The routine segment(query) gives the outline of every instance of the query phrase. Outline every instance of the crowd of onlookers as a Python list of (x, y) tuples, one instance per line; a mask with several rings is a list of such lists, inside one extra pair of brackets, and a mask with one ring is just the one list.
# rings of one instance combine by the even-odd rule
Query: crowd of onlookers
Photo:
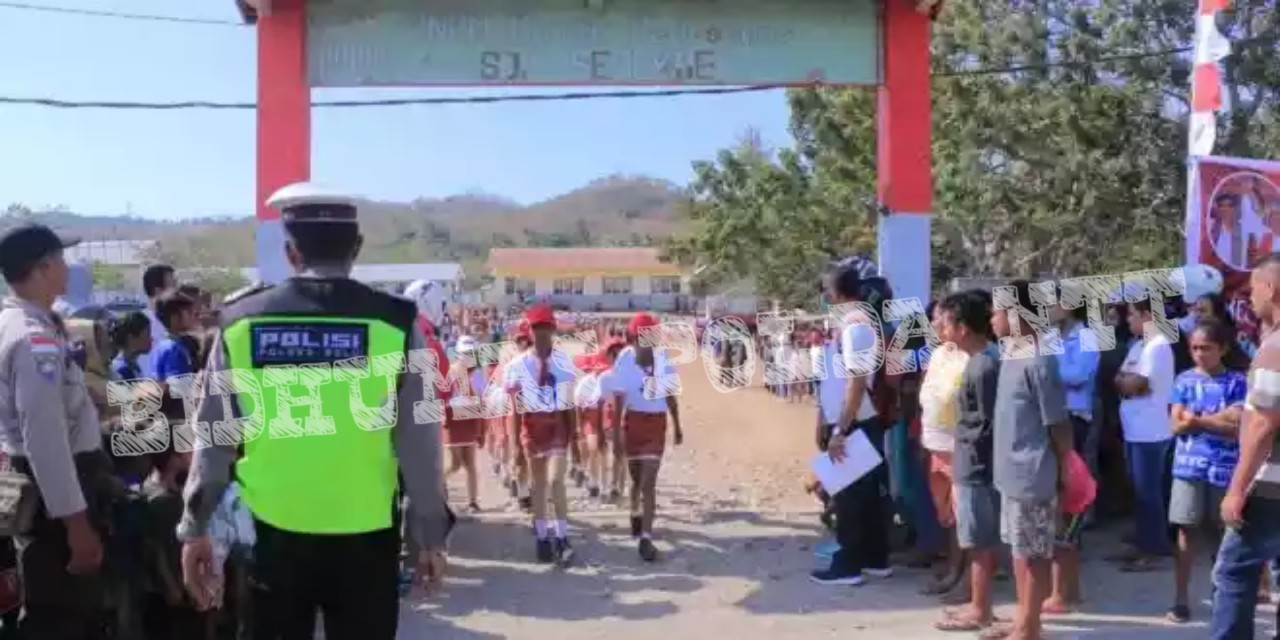
[[(823, 518), (836, 538), (816, 550), (832, 564), (812, 577), (821, 583), (850, 585), (889, 573), (885, 539), (899, 522), (909, 547), (906, 565), (935, 568), (935, 579), (921, 590), (950, 604), (936, 624), (938, 630), (980, 632), (985, 637), (1040, 638), (1040, 616), (1067, 613), (1083, 603), (1078, 552), (1086, 530), (1099, 521), (1125, 522), (1124, 549), (1107, 560), (1126, 573), (1167, 572), (1168, 620), (1182, 624), (1197, 615), (1190, 593), (1196, 557), (1215, 550), (1224, 525), (1218, 511), (1239, 456), (1238, 436), (1247, 390), (1246, 374), (1258, 335), (1251, 326), (1244, 330), (1219, 293), (1164, 300), (1164, 315), (1148, 300), (1104, 306), (1105, 320), (1117, 339), (1110, 349), (1087, 324), (1087, 307), (1051, 309), (1045, 323), (1037, 323), (1028, 283), (1014, 283), (1023, 314), (993, 308), (990, 291), (963, 291), (931, 303), (927, 312), (936, 341), (912, 340), (926, 368), (901, 375), (833, 375), (835, 367), (853, 367), (847, 354), (865, 349), (851, 341), (849, 317), (829, 324), (846, 326), (837, 336), (809, 326), (782, 340), (761, 339), (757, 349), (765, 364), (764, 386), (788, 402), (811, 398), (818, 408), (819, 446), (838, 459), (855, 431), (866, 432), (888, 463), (832, 497), (814, 479), (809, 486), (827, 506)], [(1005, 569), (1011, 551), (1013, 576), (1018, 585), (1018, 612), (1011, 624), (996, 620), (992, 611), (991, 581)], [(827, 276), (828, 301), (866, 303), (869, 278), (838, 268)], [(848, 531), (850, 520), (876, 533)], [(1165, 316), (1173, 321), (1164, 333), (1155, 329)], [(1036, 352), (1059, 343), (1061, 353)], [(847, 406), (860, 393), (865, 406)]]
[[(1176, 340), (1148, 329), (1160, 318), (1149, 300), (1106, 306), (1106, 322), (1117, 338), (1114, 348), (1104, 349), (1086, 321), (1086, 308), (1051, 310), (1049, 326), (993, 307), (989, 292), (965, 291), (938, 300), (927, 309), (936, 342), (909, 342), (929, 366), (913, 373), (834, 376), (833, 368), (850, 365), (849, 354), (866, 349), (857, 323), (806, 320), (784, 336), (760, 336), (754, 346), (768, 391), (788, 403), (811, 402), (818, 408), (818, 445), (838, 459), (855, 431), (863, 430), (889, 463), (835, 496), (824, 496), (825, 519), (836, 539), (817, 550), (832, 563), (813, 577), (821, 583), (854, 584), (889, 573), (890, 528), (902, 521), (912, 552), (908, 565), (935, 567), (936, 580), (922, 590), (959, 606), (945, 610), (936, 626), (941, 630), (982, 632), (991, 637), (1039, 638), (1039, 616), (1064, 613), (1082, 604), (1078, 550), (1091, 523), (1124, 517), (1130, 525), (1124, 552), (1110, 559), (1120, 572), (1162, 571), (1171, 560), (1168, 619), (1183, 623), (1196, 615), (1189, 594), (1195, 555), (1215, 547), (1222, 525), (1217, 510), (1238, 459), (1237, 431), (1247, 390), (1246, 372), (1257, 336), (1256, 322), (1211, 293), (1189, 302), (1170, 297), (1164, 307), (1179, 329)], [(199, 613), (183, 589), (176, 533), (190, 455), (168, 449), (164, 453), (115, 459), (118, 478), (133, 498), (122, 502), (108, 539), (114, 638), (235, 637), (240, 573), (231, 565), (227, 605), (221, 612)], [(155, 265), (143, 274), (149, 307), (104, 321), (72, 318), (66, 324), (108, 437), (120, 427), (120, 406), (107, 402), (107, 380), (151, 380), (162, 398), (161, 410), (173, 425), (184, 420), (183, 403), (166, 392), (167, 381), (200, 371), (208, 354), (217, 309), (210, 293), (176, 281), (174, 269)], [(464, 337), (477, 342), (500, 342), (516, 332), (519, 310), (442, 303), (433, 328), (447, 350)], [(829, 302), (877, 302), (874, 278), (848, 264), (827, 276)], [(1004, 568), (1009, 549), (1020, 608), (1011, 626), (993, 617), (991, 583)], [(625, 333), (625, 320), (585, 316), (571, 319), (574, 331), (595, 331), (602, 341)], [(747, 359), (746, 344), (721, 339), (711, 346), (720, 367), (733, 368)], [(1034, 355), (1050, 328), (1057, 330), (1061, 354)], [(1032, 351), (1013, 355), (999, 341), (1021, 335)], [(1034, 310), (1027, 283), (1014, 283), (1021, 306)], [(11, 544), (0, 544), (0, 564), (11, 564)]]

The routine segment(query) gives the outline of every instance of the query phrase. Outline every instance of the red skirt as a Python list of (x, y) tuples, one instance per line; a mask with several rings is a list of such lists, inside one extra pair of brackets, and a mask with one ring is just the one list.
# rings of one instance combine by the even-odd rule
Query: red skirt
[(444, 425), (443, 432), (443, 442), (445, 446), (453, 447), (478, 445), (482, 441), (483, 429), (482, 419), (447, 419)]
[(624, 449), (628, 460), (661, 460), (665, 451), (667, 424), (667, 414), (628, 411), (624, 414), (623, 439)]
[(569, 442), (567, 426), (560, 412), (527, 412), (520, 415), (520, 427), (519, 431), (521, 442), (527, 456), (532, 457), (542, 457), (553, 454), (561, 454), (567, 451)]

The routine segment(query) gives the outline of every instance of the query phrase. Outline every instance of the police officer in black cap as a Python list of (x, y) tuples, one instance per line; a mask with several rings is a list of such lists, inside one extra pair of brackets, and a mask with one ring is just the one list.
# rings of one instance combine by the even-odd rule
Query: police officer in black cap
[[(210, 518), (234, 474), (242, 499), (253, 517), (256, 534), (251, 575), (250, 627), (255, 640), (312, 638), (318, 612), (323, 615), (326, 639), (394, 640), (399, 616), (399, 569), (401, 542), (397, 504), (400, 483), (411, 501), (409, 531), (417, 543), (418, 578), (424, 586), (440, 582), (445, 567), (444, 543), (452, 521), (445, 499), (438, 417), (415, 415), (415, 405), (427, 406), (433, 384), (418, 372), (435, 372), (434, 366), (405, 366), (426, 349), (414, 303), (375, 290), (349, 278), (361, 245), (355, 199), (307, 184), (294, 184), (275, 194), (267, 204), (280, 211), (286, 237), (286, 254), (297, 275), (276, 286), (252, 288), (223, 308), (218, 339), (211, 349), (205, 380), (216, 380), (220, 371), (237, 370), (234, 379), (254, 380), (229, 397), (234, 416), (223, 415), (224, 402), (209, 385), (197, 411), (199, 422), (212, 425), (240, 419), (238, 434), (196, 435), (198, 444), (186, 489), (186, 512), (178, 530), (183, 546), (183, 576), (196, 599), (210, 606), (216, 598), (220, 573), (209, 530)], [(253, 397), (252, 405), (242, 410), (239, 398)], [(281, 377), (281, 371), (296, 371), (298, 378)]]
[[(24, 225), (9, 230), (0, 237), (0, 269), (11, 293), (0, 306), (0, 444), (10, 459), (12, 473), (32, 481), (38, 489), (31, 500), (5, 495), (0, 519), (11, 530), (0, 533), (16, 536), (25, 607), (21, 626), (23, 638), (58, 640), (98, 637), (104, 617), (104, 599), (99, 572), (103, 557), (101, 538), (110, 504), (104, 501), (110, 486), (110, 465), (102, 450), (98, 414), (84, 383), (84, 372), (73, 360), (63, 322), (51, 311), (55, 300), (66, 291), (69, 271), (61, 252), (75, 242), (63, 240), (45, 225)], [(22, 508), (27, 502), (35, 502), (31, 511)], [(6, 491), (12, 490), (12, 483), (5, 482)]]

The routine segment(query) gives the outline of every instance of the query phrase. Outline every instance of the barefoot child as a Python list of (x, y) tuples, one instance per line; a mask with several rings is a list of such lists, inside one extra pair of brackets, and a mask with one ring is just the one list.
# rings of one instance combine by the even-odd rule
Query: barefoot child
[(1052, 567), (1052, 592), (1042, 605), (1042, 612), (1053, 615), (1067, 614), (1083, 602), (1080, 584), (1080, 539), (1084, 524), (1085, 514), (1093, 502), (1096, 494), (1096, 484), (1086, 463), (1079, 453), (1072, 451), (1065, 462), (1064, 485), (1062, 493), (1061, 514), (1057, 529), (1056, 546)]
[(958, 608), (944, 611), (944, 617), (934, 626), (941, 631), (973, 632), (988, 628), (993, 622), (992, 582), (997, 566), (996, 553), (1000, 546), (1000, 496), (993, 483), (993, 429), (1000, 365), (999, 349), (990, 339), (990, 311), (987, 301), (971, 292), (952, 294), (937, 306), (939, 336), (968, 356), (959, 386), (954, 445), (953, 481), (956, 541), (969, 557), (970, 602)]
[(1185, 623), (1191, 619), (1189, 588), (1195, 557), (1195, 531), (1201, 531), (1210, 548), (1216, 548), (1216, 538), (1222, 533), (1218, 509), (1238, 459), (1237, 433), (1246, 391), (1246, 379), (1243, 373), (1227, 369), (1223, 364), (1223, 358), (1231, 343), (1230, 332), (1221, 325), (1202, 321), (1190, 334), (1190, 348), (1195, 367), (1178, 375), (1175, 382), (1172, 410), (1173, 430), (1176, 438), (1169, 520), (1177, 529), (1175, 580), (1175, 601), (1167, 616), (1172, 622)]

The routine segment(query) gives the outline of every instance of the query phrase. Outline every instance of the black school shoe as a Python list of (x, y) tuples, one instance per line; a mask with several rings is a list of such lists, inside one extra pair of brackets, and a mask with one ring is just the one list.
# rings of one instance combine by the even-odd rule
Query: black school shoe
[(518, 499), (518, 504), (520, 509), (525, 512), (532, 512), (532, 497), (522, 497)]
[(638, 545), (638, 552), (642, 560), (649, 563), (655, 562), (658, 558), (658, 550), (650, 538), (641, 538)]
[(562, 567), (570, 565), (574, 556), (574, 551), (567, 538), (558, 538), (554, 543), (554, 560), (556, 564)]
[(642, 517), (638, 516), (631, 516), (630, 520), (631, 536), (634, 539), (639, 539), (642, 534)]
[(551, 539), (538, 539), (536, 548), (537, 562), (545, 564), (552, 563), (555, 559), (555, 551)]

